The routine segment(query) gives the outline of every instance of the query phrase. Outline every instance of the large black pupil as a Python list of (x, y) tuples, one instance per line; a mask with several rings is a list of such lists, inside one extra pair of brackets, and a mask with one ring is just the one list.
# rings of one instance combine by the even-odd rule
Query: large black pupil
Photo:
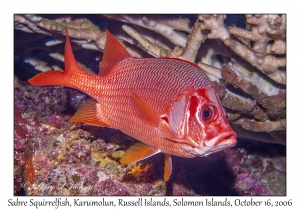
[(203, 116), (206, 120), (207, 119), (209, 118), (211, 114), (209, 110), (208, 109), (204, 109), (203, 112)]

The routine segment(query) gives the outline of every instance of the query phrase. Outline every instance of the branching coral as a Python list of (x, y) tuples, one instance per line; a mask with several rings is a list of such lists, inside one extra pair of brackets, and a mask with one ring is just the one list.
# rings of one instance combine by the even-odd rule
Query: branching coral
[[(221, 40), (227, 46), (238, 55), (269, 77), (280, 84), (286, 84), (286, 73), (280, 68), (285, 67), (286, 63), (285, 57), (278, 57), (278, 55), (284, 55), (286, 50), (286, 44), (285, 40), (286, 36), (285, 29), (286, 31), (286, 15), (279, 16), (277, 15), (246, 15), (246, 18), (248, 30), (235, 27), (230, 27), (227, 29), (224, 24), (225, 15), (199, 15), (199, 20), (204, 21), (200, 28), (210, 30), (207, 38)], [(230, 34), (235, 36), (231, 38)]]
[[(72, 15), (60, 17), (59, 15), (18, 15), (15, 27), (32, 33), (15, 30), (14, 125), (14, 195), (60, 195), (84, 195), (133, 195), (137, 196), (170, 195), (178, 196), (191, 195), (286, 195), (286, 174), (285, 147), (279, 144), (285, 144), (286, 121), (285, 116), (285, 86), (270, 79), (224, 44), (222, 40), (209, 39), (209, 29), (201, 29), (202, 22), (196, 15), (188, 16), (190, 20), (177, 16), (147, 16), (149, 21), (157, 21), (161, 25), (168, 25), (169, 29), (186, 37), (186, 45), (182, 46), (173, 43), (167, 34), (161, 34), (133, 23), (124, 23), (106, 16), (80, 16)], [(204, 69), (213, 82), (225, 108), (232, 127), (238, 133), (238, 137), (244, 137), (252, 140), (239, 138), (236, 146), (206, 158), (195, 158), (189, 159), (174, 157), (172, 176), (167, 183), (163, 181), (163, 154), (159, 154), (137, 163), (121, 164), (119, 159), (135, 140), (117, 130), (76, 123), (67, 122), (89, 96), (77, 90), (58, 86), (48, 87), (39, 87), (30, 85), (25, 81), (37, 72), (34, 67), (42, 66), (57, 69), (63, 69), (64, 30), (51, 29), (52, 23), (64, 28), (66, 22), (73, 32), (71, 41), (78, 43), (72, 45), (76, 59), (89, 70), (97, 72), (103, 49), (94, 40), (90, 42), (96, 50), (89, 50), (85, 44), (90, 36), (76, 23), (91, 23), (91, 34), (104, 33), (103, 37), (93, 39), (105, 42), (105, 28), (112, 32), (122, 43), (132, 55), (137, 57), (166, 56), (189, 60)], [(128, 35), (122, 30), (126, 28), (133, 31), (135, 35)], [(18, 21), (23, 18), (26, 23), (22, 25)], [(141, 37), (135, 40), (131, 36)], [(153, 49), (159, 49), (155, 55)], [(285, 57), (279, 53), (276, 57)], [(142, 42), (151, 44), (144, 46)], [(37, 65), (41, 61), (45, 65)], [(228, 36), (235, 40), (233, 35)], [(262, 143), (271, 142), (276, 144)], [(258, 140), (263, 142), (251, 141)]]
[[(138, 57), (171, 57), (184, 59), (194, 63), (204, 70), (214, 83), (223, 105), (226, 109), (230, 121), (237, 126), (238, 137), (251, 137), (255, 140), (285, 144), (286, 116), (286, 92), (285, 88), (286, 82), (286, 15), (245, 15), (245, 26), (241, 27), (234, 25), (226, 26), (227, 15), (192, 15), (187, 17), (176, 15), (96, 15), (92, 16), (76, 15), (24, 15), (16, 14), (15, 19), (15, 28), (31, 34), (30, 39), (22, 40), (16, 40), (15, 53), (22, 57), (27, 63), (42, 71), (46, 68), (63, 69), (63, 65), (55, 59), (62, 61), (62, 55), (57, 52), (63, 52), (65, 28), (67, 24), (72, 43), (78, 44), (73, 49), (84, 58), (78, 60), (89, 69), (96, 71), (100, 62), (105, 41), (105, 28), (111, 31), (121, 42), (131, 55)], [(41, 51), (49, 57), (42, 59), (39, 55)]]

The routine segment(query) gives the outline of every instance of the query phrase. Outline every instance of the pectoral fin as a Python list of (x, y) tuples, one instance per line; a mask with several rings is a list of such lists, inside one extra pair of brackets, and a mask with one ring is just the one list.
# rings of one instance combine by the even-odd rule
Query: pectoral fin
[(123, 155), (120, 160), (121, 164), (125, 164), (138, 161), (149, 157), (160, 152), (160, 151), (153, 148), (140, 142), (138, 142), (129, 148)]
[(131, 92), (131, 95), (133, 103), (136, 108), (139, 112), (139, 117), (146, 121), (147, 122), (156, 126), (159, 124), (161, 118), (159, 116), (156, 112), (155, 110), (154, 110), (146, 103), (136, 94), (133, 92)]
[(71, 122), (77, 122), (84, 123), (92, 125), (99, 126), (109, 127), (109, 125), (105, 123), (98, 120), (96, 116), (96, 106), (97, 102), (95, 100), (89, 99), (77, 110), (77, 111), (73, 117), (68, 121)]
[(171, 175), (172, 171), (172, 162), (171, 155), (167, 154), (165, 154), (164, 163), (165, 163), (164, 168), (164, 180), (167, 181), (168, 181)]

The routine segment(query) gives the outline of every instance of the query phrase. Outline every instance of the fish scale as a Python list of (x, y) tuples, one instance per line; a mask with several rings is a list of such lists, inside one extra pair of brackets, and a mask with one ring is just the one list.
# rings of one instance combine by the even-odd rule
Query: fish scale
[[(204, 73), (195, 67), (190, 65), (187, 63), (175, 60), (161, 59), (152, 60), (148, 59), (135, 59), (128, 59), (116, 65), (108, 75), (104, 78), (104, 80), (100, 86), (103, 87), (109, 86), (109, 89), (104, 89), (98, 96), (97, 100), (101, 101), (103, 96), (107, 95), (111, 97), (115, 95), (120, 96), (118, 100), (122, 100), (126, 97), (130, 97), (130, 91), (134, 90), (140, 97), (154, 109), (162, 113), (166, 107), (166, 103), (170, 101), (170, 100), (184, 89), (192, 86), (196, 89), (200, 89), (211, 85), (210, 81)], [(144, 60), (148, 61), (146, 65), (142, 63)], [(172, 62), (176, 63), (172, 66)], [(111, 103), (108, 100), (107, 103)]]
[[(101, 114), (98, 115), (98, 119), (110, 125), (113, 125), (125, 133), (151, 146), (158, 148), (163, 152), (184, 157), (190, 157), (191, 155), (182, 150), (176, 143), (166, 140), (161, 136), (159, 136), (155, 133), (150, 135), (153, 130), (153, 126), (146, 126), (142, 119), (137, 118), (138, 112), (134, 108), (130, 99), (130, 91), (134, 90), (149, 106), (156, 110), (161, 114), (165, 111), (167, 102), (168, 102), (183, 89), (191, 86), (189, 81), (193, 81), (196, 87), (194, 88), (200, 88), (210, 83), (206, 80), (202, 78), (204, 73), (193, 67), (187, 67), (187, 63), (180, 63), (178, 60), (179, 65), (171, 66), (169, 62), (162, 60), (136, 59), (127, 60), (116, 65), (112, 71), (107, 75), (100, 87), (109, 87), (111, 88), (100, 91), (101, 94), (96, 98), (101, 108)], [(184, 81), (178, 84), (178, 80), (173, 76), (178, 74), (178, 68), (188, 72), (179, 80)], [(156, 82), (162, 86), (148, 85), (147, 81)], [(170, 73), (166, 74), (160, 69), (167, 69)], [(148, 65), (142, 64), (143, 60), (146, 60)], [(164, 82), (169, 76), (168, 83)], [(118, 79), (111, 79), (111, 77), (118, 77)], [(148, 77), (145, 73), (152, 75)], [(131, 76), (133, 72), (135, 76)], [(148, 97), (144, 97), (147, 93)], [(110, 111), (114, 109), (114, 113)], [(136, 130), (140, 130), (137, 134)], [(148, 136), (144, 134), (148, 132)], [(134, 65), (134, 68), (129, 67)], [(155, 93), (161, 93), (158, 95)], [(118, 83), (114, 81), (119, 81)]]
[(197, 156), (206, 156), (224, 149), (234, 146), (236, 142), (236, 135), (229, 124), (219, 99), (206, 74), (194, 64), (183, 60), (171, 58), (133, 58), (117, 40), (107, 31), (107, 34), (103, 57), (100, 67), (99, 76), (86, 72), (79, 67), (72, 52), (69, 36), (66, 28), (65, 63), (65, 72), (57, 70), (43, 72), (27, 81), (31, 84), (40, 86), (49, 85), (62, 85), (80, 90), (93, 98), (86, 101), (70, 120), (70, 122), (79, 122), (99, 126), (104, 126), (118, 129), (143, 143), (136, 143), (129, 148), (119, 160), (124, 164), (141, 160), (160, 152), (165, 153), (164, 181), (168, 180), (172, 171), (172, 164), (171, 155), (190, 158)]

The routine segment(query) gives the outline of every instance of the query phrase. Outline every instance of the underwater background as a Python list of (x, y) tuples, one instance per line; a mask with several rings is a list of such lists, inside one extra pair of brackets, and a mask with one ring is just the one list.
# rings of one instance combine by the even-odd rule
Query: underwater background
[[(124, 22), (131, 27), (166, 50), (170, 50), (168, 55), (179, 55), (185, 52), (176, 53), (176, 47), (188, 49), (178, 43), (174, 43), (167, 33), (163, 38), (160, 33), (149, 27), (145, 29), (138, 25), (150, 20), (174, 31), (188, 40), (196, 22), (201, 19), (196, 15), (147, 15), (148, 19), (141, 15), (133, 15), (122, 19), (118, 16), (89, 15), (15, 15), (14, 47), (14, 195), (179, 195), (201, 195), (205, 196), (222, 195), (286, 195), (286, 166), (285, 125), (276, 127), (274, 123), (285, 121), (285, 84), (266, 77), (267, 73), (256, 73), (269, 84), (266, 89), (279, 89), (276, 94), (265, 93), (263, 87), (256, 85), (263, 93), (273, 100), (274, 95), (279, 95), (282, 106), (279, 111), (266, 108), (262, 102), (238, 84), (231, 84), (225, 77), (212, 79), (219, 86), (258, 103), (255, 109), (263, 112), (265, 118), (259, 118), (251, 111), (231, 106), (221, 100), (229, 116), (230, 121), (237, 126), (238, 142), (236, 146), (208, 157), (200, 157), (188, 159), (173, 156), (173, 171), (169, 182), (163, 182), (163, 155), (159, 154), (139, 162), (126, 165), (120, 164), (119, 159), (136, 140), (117, 130), (76, 123), (67, 122), (89, 97), (82, 92), (69, 88), (57, 86), (47, 87), (37, 87), (28, 84), (27, 79), (46, 69), (64, 69), (60, 54), (64, 52), (64, 36), (60, 26), (66, 23), (73, 25), (81, 36), (72, 45), (76, 59), (89, 70), (97, 73), (102, 56), (101, 48), (104, 38), (93, 38), (90, 34), (94, 35), (106, 28), (113, 34), (127, 41), (128, 47), (136, 57), (157, 57), (154, 53), (144, 48), (142, 41), (135, 41), (122, 30)], [(223, 64), (231, 62), (237, 69), (242, 57), (226, 48), (221, 39), (205, 40), (212, 46), (216, 46), (208, 64), (219, 69)], [(223, 25), (239, 28), (253, 32), (245, 15), (227, 15)], [(199, 55), (194, 58), (194, 63), (203, 62), (203, 58), (208, 56), (201, 55), (202, 44), (197, 51)], [(277, 32), (276, 39), (266, 41), (269, 46), (279, 39), (286, 39)], [(260, 72), (253, 67), (251, 61), (244, 65), (253, 72)], [(250, 50), (255, 51), (255, 40), (246, 44)], [(275, 57), (281, 59), (285, 57), (285, 53), (278, 53)], [(235, 59), (231, 60), (226, 55), (233, 55)], [(261, 124), (251, 124), (254, 119)], [(219, 48), (226, 49), (219, 54)], [(260, 122), (274, 122), (266, 125)], [(171, 24), (170, 18), (177, 24)], [(88, 20), (90, 25), (81, 20)], [(286, 71), (283, 66), (279, 71)], [(243, 40), (240, 36), (235, 40)], [(250, 125), (246, 128), (245, 121)], [(183, 27), (178, 28), (178, 23)], [(247, 43), (244, 39), (241, 43)]]

